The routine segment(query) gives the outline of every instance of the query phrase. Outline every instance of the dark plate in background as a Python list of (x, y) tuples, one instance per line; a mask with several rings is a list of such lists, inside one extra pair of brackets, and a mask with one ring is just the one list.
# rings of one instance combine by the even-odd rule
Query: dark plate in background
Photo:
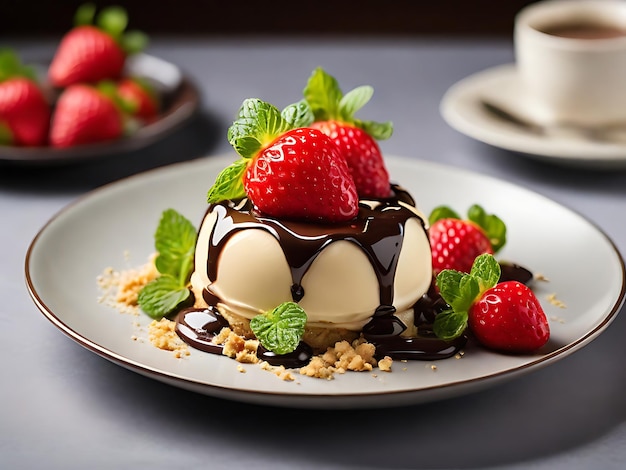
[(64, 164), (117, 155), (147, 147), (168, 135), (192, 118), (199, 109), (200, 99), (199, 91), (191, 80), (185, 76), (176, 65), (151, 55), (139, 54), (128, 59), (127, 64), (127, 75), (143, 77), (151, 81), (163, 97), (163, 108), (157, 120), (142, 127), (130, 136), (102, 143), (82, 145), (69, 148), (0, 146), (0, 162), (22, 165), (31, 165), (42, 166)]

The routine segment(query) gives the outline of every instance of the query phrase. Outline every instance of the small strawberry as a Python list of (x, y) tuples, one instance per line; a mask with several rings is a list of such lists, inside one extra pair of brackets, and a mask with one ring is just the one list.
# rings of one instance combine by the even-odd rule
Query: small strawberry
[(546, 316), (540, 303), (531, 289), (522, 283), (515, 281), (498, 282), (500, 275), (500, 266), (490, 253), (478, 256), (468, 274), (453, 270), (444, 270), (437, 277), (436, 282), (442, 297), (450, 305), (451, 309), (438, 314), (434, 323), (434, 331), (438, 337), (449, 340), (461, 335), (467, 327), (477, 340), (486, 347), (503, 352), (518, 353), (530, 353), (542, 347), (549, 340), (550, 330)]
[(243, 102), (238, 118), (228, 130), (228, 140), (242, 158), (228, 167), (219, 174), (207, 197), (209, 204), (229, 199), (239, 199), (247, 196), (261, 214), (282, 218), (298, 219), (321, 222), (335, 222), (351, 220), (358, 214), (358, 198), (355, 186), (346, 163), (330, 138), (318, 130), (307, 127), (314, 118), (307, 103), (303, 101), (287, 107), (281, 112), (272, 105), (257, 99), (248, 99)]
[(126, 102), (130, 112), (130, 114), (140, 119), (145, 123), (149, 123), (155, 119), (159, 110), (159, 101), (157, 93), (146, 81), (139, 78), (123, 78), (117, 85), (117, 91), (119, 98)]
[(429, 217), (429, 234), (432, 256), (433, 272), (435, 276), (444, 269), (452, 269), (463, 272), (469, 272), (476, 257), (485, 253), (493, 254), (498, 252), (504, 245), (506, 241), (506, 225), (496, 216), (485, 212), (481, 206), (474, 204), (468, 211), (468, 217), (464, 220), (455, 212), (446, 206), (440, 206), (434, 209)]
[(321, 68), (316, 68), (303, 91), (304, 98), (310, 105), (315, 117), (312, 127), (319, 129), (326, 134), (336, 143), (347, 162), (356, 185), (359, 196), (364, 198), (369, 197), (382, 198), (389, 197), (391, 192), (389, 177), (380, 149), (376, 141), (390, 137), (393, 130), (392, 122), (380, 123), (359, 120), (354, 117), (355, 112), (362, 108), (370, 99), (373, 94), (373, 88), (369, 86), (358, 87), (343, 95), (336, 79), (328, 74)]
[(106, 79), (116, 79), (121, 75), (128, 55), (137, 52), (145, 47), (147, 39), (144, 34), (136, 31), (124, 33), (127, 25), (127, 13), (120, 7), (113, 6), (103, 9), (96, 17), (95, 8), (92, 4), (85, 4), (78, 9), (75, 18), (75, 26), (64, 35), (53, 58), (47, 76), (54, 87), (66, 87), (72, 84), (83, 82), (93, 83)]
[(99, 88), (85, 84), (76, 84), (68, 87), (60, 94), (52, 120), (50, 134), (50, 144), (55, 147), (68, 147), (105, 141), (121, 137), (124, 131), (124, 114), (116, 102), (113, 93), (115, 86), (110, 83), (102, 83)]
[(50, 120), (50, 106), (39, 85), (32, 70), (22, 64), (16, 54), (9, 50), (1, 50), (0, 55), (0, 144), (24, 146), (40, 146), (46, 144)]

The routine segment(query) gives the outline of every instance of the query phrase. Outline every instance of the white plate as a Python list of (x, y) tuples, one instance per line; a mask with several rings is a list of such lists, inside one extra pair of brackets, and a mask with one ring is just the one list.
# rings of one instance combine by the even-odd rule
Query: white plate
[[(36, 236), (28, 250), (25, 267), (27, 286), (34, 301), (48, 319), (70, 338), (103, 357), (136, 372), (173, 385), (205, 394), (239, 401), (284, 406), (328, 408), (383, 407), (422, 402), (472, 392), (521, 375), (559, 360), (592, 341), (612, 322), (624, 299), (624, 263), (614, 244), (601, 231), (579, 215), (539, 195), (511, 184), (450, 167), (402, 158), (387, 158), (392, 177), (410, 190), (425, 212), (444, 202), (463, 212), (474, 202), (503, 217), (508, 224), (509, 241), (501, 257), (518, 262), (551, 280), (536, 284), (536, 291), (550, 319), (552, 336), (546, 348), (538, 355), (508, 356), (469, 346), (463, 359), (453, 358), (435, 362), (395, 362), (391, 373), (347, 373), (329, 381), (298, 376), (297, 383), (285, 382), (256, 366), (245, 365), (246, 373), (237, 372), (237, 362), (228, 358), (192, 350), (191, 356), (178, 360), (169, 352), (157, 349), (147, 341), (132, 341), (131, 336), (146, 337), (147, 316), (136, 317), (121, 313), (96, 301), (100, 294), (95, 279), (108, 265), (120, 269), (142, 265), (153, 251), (153, 234), (163, 209), (174, 208), (198, 224), (205, 210), (205, 196), (218, 171), (234, 160), (234, 154), (193, 161), (147, 172), (98, 189), (55, 215)], [(568, 307), (558, 308), (545, 300), (552, 292)], [(446, 184), (447, 191), (441, 191), (442, 182)], [(142, 327), (133, 324), (138, 318)]]
[(509, 64), (488, 69), (470, 76), (453, 85), (445, 94), (440, 105), (441, 114), (448, 124), (460, 132), (490, 145), (519, 153), (526, 156), (562, 165), (602, 169), (613, 168), (626, 168), (626, 142), (605, 142), (586, 140), (567, 133), (544, 136), (531, 133), (515, 125), (493, 116), (484, 110), (481, 104), (481, 99), (488, 99), (504, 106), (511, 112), (527, 117), (532, 117), (532, 112), (523, 108), (526, 101), (523, 91), (520, 86), (515, 65)]

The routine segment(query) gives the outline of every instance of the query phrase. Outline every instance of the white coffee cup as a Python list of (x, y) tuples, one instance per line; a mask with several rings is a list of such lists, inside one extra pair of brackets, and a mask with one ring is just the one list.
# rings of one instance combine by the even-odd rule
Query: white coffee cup
[(547, 0), (526, 6), (516, 15), (514, 40), (516, 59), (520, 83), (528, 109), (541, 121), (564, 121), (594, 126), (626, 120), (626, 2), (615, 0)]

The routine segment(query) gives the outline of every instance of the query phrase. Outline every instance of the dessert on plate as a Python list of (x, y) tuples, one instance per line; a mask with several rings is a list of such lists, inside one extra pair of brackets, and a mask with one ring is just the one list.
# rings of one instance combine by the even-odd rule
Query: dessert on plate
[[(500, 351), (522, 352), (536, 350), (546, 343), (549, 331), (543, 310), (524, 283), (530, 279), (522, 268), (497, 263), (493, 256), (506, 241), (503, 221), (474, 204), (466, 221), (444, 206), (434, 209), (429, 220), (419, 209), (410, 193), (390, 180), (377, 140), (391, 136), (393, 124), (359, 120), (353, 115), (370, 99), (373, 90), (365, 85), (343, 94), (335, 78), (318, 67), (309, 78), (301, 100), (281, 110), (257, 98), (245, 100), (227, 135), (239, 157), (219, 174), (207, 194), (208, 206), (198, 229), (172, 209), (165, 211), (155, 235), (159, 276), (140, 290), (139, 306), (154, 318), (170, 317), (180, 338), (192, 346), (208, 352), (225, 353), (225, 337), (236, 337), (239, 345), (254, 357), (274, 365), (303, 368), (318, 355), (325, 357), (351, 344), (372, 362), (399, 359), (443, 359), (457, 354), (471, 334), (484, 339), (484, 345)], [(488, 304), (495, 296), (502, 301), (497, 312)], [(520, 297), (525, 302), (525, 310), (509, 304)], [(520, 334), (530, 341), (519, 341)]]

